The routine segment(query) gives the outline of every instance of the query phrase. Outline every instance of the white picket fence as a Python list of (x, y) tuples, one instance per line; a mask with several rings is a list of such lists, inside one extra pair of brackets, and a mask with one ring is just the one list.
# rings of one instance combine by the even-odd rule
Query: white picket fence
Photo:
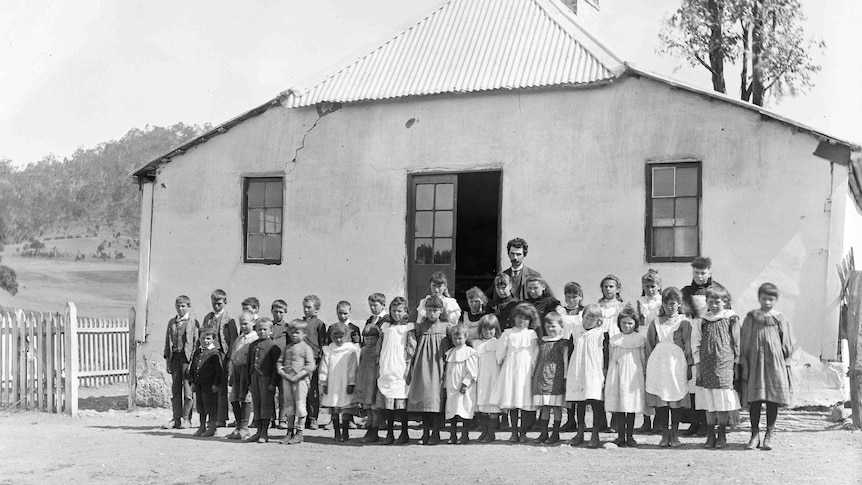
[(62, 313), (52, 313), (0, 310), (0, 405), (4, 410), (15, 408), (77, 415), (78, 387), (100, 386), (117, 382), (128, 382), (130, 357), (129, 332), (129, 320), (114, 320), (77, 317), (76, 305), (70, 302)]

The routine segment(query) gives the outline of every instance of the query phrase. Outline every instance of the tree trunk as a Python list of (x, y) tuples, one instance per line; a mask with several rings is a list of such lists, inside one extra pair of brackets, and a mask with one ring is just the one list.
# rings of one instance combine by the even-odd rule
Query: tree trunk
[(723, 43), (722, 21), (723, 17), (722, 7), (717, 0), (708, 0), (708, 8), (711, 19), (711, 26), (709, 56), (710, 67), (712, 75), (712, 83), (715, 91), (723, 93), (726, 93), (726, 87), (723, 68), (725, 55)]
[(741, 19), (740, 23), (742, 31), (742, 41), (743, 45), (742, 52), (742, 57), (740, 81), (740, 95), (742, 100), (747, 102), (750, 101), (751, 95), (751, 85), (749, 79), (751, 32), (750, 22), (746, 22)]
[(762, 0), (756, 0), (753, 5), (751, 29), (752, 31), (751, 54), (752, 68), (752, 77), (750, 89), (751, 93), (751, 102), (758, 106), (763, 106), (764, 90), (762, 62), (763, 43), (764, 15), (762, 5)]

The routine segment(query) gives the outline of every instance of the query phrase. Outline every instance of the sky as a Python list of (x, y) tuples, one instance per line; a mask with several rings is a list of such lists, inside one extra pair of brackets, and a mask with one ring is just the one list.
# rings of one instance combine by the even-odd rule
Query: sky
[[(258, 0), (254, 2), (207, 0), (95, 1), (4, 0), (0, 28), (0, 157), (21, 166), (41, 160), (50, 153), (63, 160), (76, 150), (121, 137), (130, 129), (179, 123), (219, 124), (269, 100), (290, 87), (309, 87), (310, 81), (361, 56), (433, 10), (440, 0)], [(827, 49), (814, 59), (823, 67), (809, 93), (768, 105), (771, 110), (839, 138), (862, 144), (862, 67), (857, 49), (862, 46), (862, 0), (802, 0), (808, 19), (805, 32), (827, 43)], [(708, 72), (656, 53), (661, 21), (677, 7), (681, 0), (602, 0), (598, 38), (620, 58), (640, 67), (711, 90)], [(737, 74), (727, 73), (729, 94), (737, 95)]]

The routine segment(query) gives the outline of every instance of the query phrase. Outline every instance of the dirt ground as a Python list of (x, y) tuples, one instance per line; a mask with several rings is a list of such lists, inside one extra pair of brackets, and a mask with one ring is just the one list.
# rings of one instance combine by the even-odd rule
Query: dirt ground
[[(684, 446), (678, 449), (658, 448), (659, 435), (638, 435), (638, 449), (589, 449), (569, 446), (513, 445), (507, 443), (424, 446), (414, 444), (403, 446), (360, 445), (357, 438), (364, 432), (353, 430), (349, 444), (333, 444), (330, 430), (306, 431), (307, 442), (297, 447), (277, 444), (284, 431), (273, 431), (274, 440), (266, 444), (237, 442), (222, 438), (230, 431), (223, 427), (214, 438), (192, 438), (192, 430), (164, 430), (159, 427), (171, 416), (167, 409), (105, 410), (110, 407), (124, 407), (123, 396), (93, 396), (91, 392), (82, 392), (80, 417), (21, 412), (0, 413), (0, 484), (37, 483), (155, 483), (186, 484), (233, 483), (276, 483), (301, 477), (304, 483), (658, 483), (859, 483), (862, 479), (862, 434), (825, 420), (825, 413), (793, 411), (780, 414), (775, 451), (744, 451), (749, 433), (744, 429), (730, 433), (727, 450), (707, 450), (700, 447), (705, 438), (682, 438)], [(421, 430), (411, 428), (410, 437), (418, 440)], [(602, 442), (610, 442), (615, 435), (603, 434)]]

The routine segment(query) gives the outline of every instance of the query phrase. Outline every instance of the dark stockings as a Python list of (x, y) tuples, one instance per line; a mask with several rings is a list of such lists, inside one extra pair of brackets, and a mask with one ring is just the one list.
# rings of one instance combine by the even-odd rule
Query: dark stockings
[(767, 429), (772, 429), (777, 421), (778, 409), (778, 404), (770, 401), (757, 401), (749, 403), (749, 408), (752, 432), (756, 432), (759, 428), (762, 409), (762, 405), (765, 404), (766, 406)]

